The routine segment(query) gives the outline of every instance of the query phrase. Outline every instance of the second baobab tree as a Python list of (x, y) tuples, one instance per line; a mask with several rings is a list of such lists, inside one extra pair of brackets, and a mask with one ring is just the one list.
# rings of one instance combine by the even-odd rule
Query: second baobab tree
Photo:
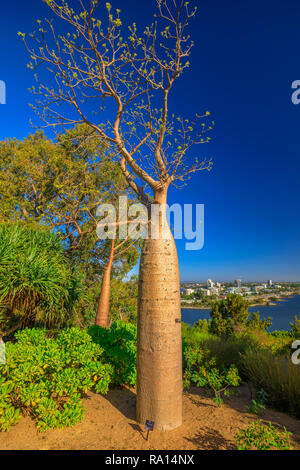
[[(142, 423), (147, 419), (155, 422), (156, 429), (170, 430), (178, 427), (182, 421), (182, 361), (180, 287), (178, 261), (176, 247), (171, 231), (166, 235), (165, 225), (167, 196), (170, 185), (185, 182), (194, 172), (211, 169), (211, 161), (192, 155), (191, 150), (194, 145), (208, 143), (208, 133), (212, 126), (208, 119), (209, 112), (200, 113), (190, 120), (169, 111), (169, 100), (175, 84), (189, 65), (189, 58), (193, 44), (188, 33), (189, 22), (196, 15), (196, 9), (181, 0), (157, 0), (155, 17), (152, 24), (140, 31), (135, 23), (128, 27), (123, 27), (119, 10), (114, 10), (110, 4), (97, 0), (86, 1), (82, 0), (74, 1), (70, 6), (63, 0), (46, 0), (55, 20), (38, 21), (38, 31), (31, 34), (28, 40), (24, 33), (20, 33), (30, 54), (29, 68), (35, 70), (37, 85), (32, 89), (38, 98), (35, 108), (46, 126), (56, 127), (84, 123), (95, 130), (114, 150), (128, 183), (151, 213), (151, 203), (157, 204), (161, 210), (158, 227), (149, 226), (148, 238), (144, 242), (140, 264), (139, 281), (137, 382), (137, 420)], [(39, 78), (38, 71), (44, 65), (49, 73), (48, 81)]]

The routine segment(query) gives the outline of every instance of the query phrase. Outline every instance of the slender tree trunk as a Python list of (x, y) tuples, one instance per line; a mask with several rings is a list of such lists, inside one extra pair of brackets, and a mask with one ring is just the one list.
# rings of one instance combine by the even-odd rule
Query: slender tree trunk
[[(155, 422), (155, 429), (170, 430), (180, 426), (182, 422), (182, 355), (181, 322), (180, 288), (178, 258), (175, 242), (168, 227), (169, 238), (164, 240), (162, 236), (158, 239), (148, 238), (144, 243), (140, 262), (139, 283), (138, 330), (137, 375), (137, 420), (143, 425), (147, 419)], [(155, 193), (155, 203), (160, 204), (165, 204), (167, 199), (167, 191)], [(159, 224), (161, 229), (166, 220), (166, 213), (164, 208)]]
[(95, 323), (100, 326), (107, 328), (108, 327), (109, 305), (110, 297), (111, 275), (112, 267), (114, 256), (114, 252), (115, 240), (113, 239), (111, 243), (110, 256), (103, 275), (101, 290), (99, 302), (96, 317)]

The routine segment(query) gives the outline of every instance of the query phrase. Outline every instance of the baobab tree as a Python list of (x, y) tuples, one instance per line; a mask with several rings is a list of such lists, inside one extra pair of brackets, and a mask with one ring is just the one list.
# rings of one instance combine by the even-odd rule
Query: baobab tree
[[(191, 154), (192, 146), (209, 142), (208, 133), (212, 126), (207, 112), (200, 113), (190, 120), (169, 112), (170, 93), (175, 84), (189, 65), (189, 57), (194, 43), (186, 31), (197, 10), (182, 0), (156, 0), (157, 12), (153, 23), (140, 33), (135, 22), (127, 29), (123, 28), (119, 10), (114, 11), (108, 2), (101, 11), (102, 0), (79, 0), (70, 6), (63, 0), (45, 0), (56, 19), (62, 21), (63, 33), (59, 34), (59, 24), (45, 19), (45, 24), (38, 21), (38, 31), (31, 34), (28, 41), (24, 33), (20, 33), (31, 58), (28, 66), (35, 71), (45, 65), (50, 75), (47, 83), (36, 74), (37, 86), (32, 89), (38, 98), (34, 108), (46, 126), (56, 127), (85, 123), (97, 132), (114, 149), (127, 182), (149, 209), (152, 201), (161, 209), (157, 228), (150, 225), (148, 238), (144, 242), (141, 256), (139, 277), (137, 385), (137, 420), (142, 423), (147, 419), (153, 420), (157, 429), (167, 430), (176, 428), (182, 421), (182, 363), (180, 289), (178, 260), (175, 242), (171, 233), (166, 233), (166, 207), (169, 185), (183, 184), (194, 172), (211, 169), (212, 162)], [(102, 112), (102, 124), (97, 116)], [(158, 231), (159, 237), (150, 236)]]

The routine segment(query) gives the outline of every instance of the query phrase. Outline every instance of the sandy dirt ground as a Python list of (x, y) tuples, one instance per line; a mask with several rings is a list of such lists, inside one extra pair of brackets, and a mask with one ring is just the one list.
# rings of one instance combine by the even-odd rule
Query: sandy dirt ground
[[(251, 393), (248, 385), (240, 387), (238, 395), (225, 399), (225, 403), (219, 408), (203, 389), (192, 388), (184, 393), (183, 406), (183, 425), (177, 429), (169, 432), (153, 431), (147, 442), (145, 430), (135, 422), (135, 406), (136, 398), (134, 390), (124, 389), (112, 389), (106, 397), (90, 394), (83, 402), (86, 409), (85, 419), (74, 427), (61, 430), (52, 430), (45, 433), (38, 432), (34, 423), (29, 417), (25, 417), (7, 433), (0, 432), (0, 450), (29, 450), (33, 449), (46, 450), (132, 450), (136, 449), (159, 450), (175, 450), (194, 449), (217, 450), (236, 449), (234, 435), (257, 417), (248, 413), (247, 408), (251, 400)], [(280, 428), (284, 426), (293, 434), (293, 448), (300, 451), (300, 421), (282, 413), (268, 409), (263, 410), (260, 417), (267, 422), (271, 422)]]

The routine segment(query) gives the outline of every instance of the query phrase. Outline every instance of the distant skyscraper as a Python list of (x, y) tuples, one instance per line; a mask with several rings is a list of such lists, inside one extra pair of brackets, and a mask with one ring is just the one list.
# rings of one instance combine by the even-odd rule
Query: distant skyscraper
[(209, 288), (214, 287), (214, 282), (210, 279), (208, 279), (207, 282), (207, 287)]
[(268, 287), (272, 287), (272, 280), (268, 280)]
[(242, 281), (239, 279), (238, 279), (235, 281), (236, 287), (240, 288), (242, 284)]

